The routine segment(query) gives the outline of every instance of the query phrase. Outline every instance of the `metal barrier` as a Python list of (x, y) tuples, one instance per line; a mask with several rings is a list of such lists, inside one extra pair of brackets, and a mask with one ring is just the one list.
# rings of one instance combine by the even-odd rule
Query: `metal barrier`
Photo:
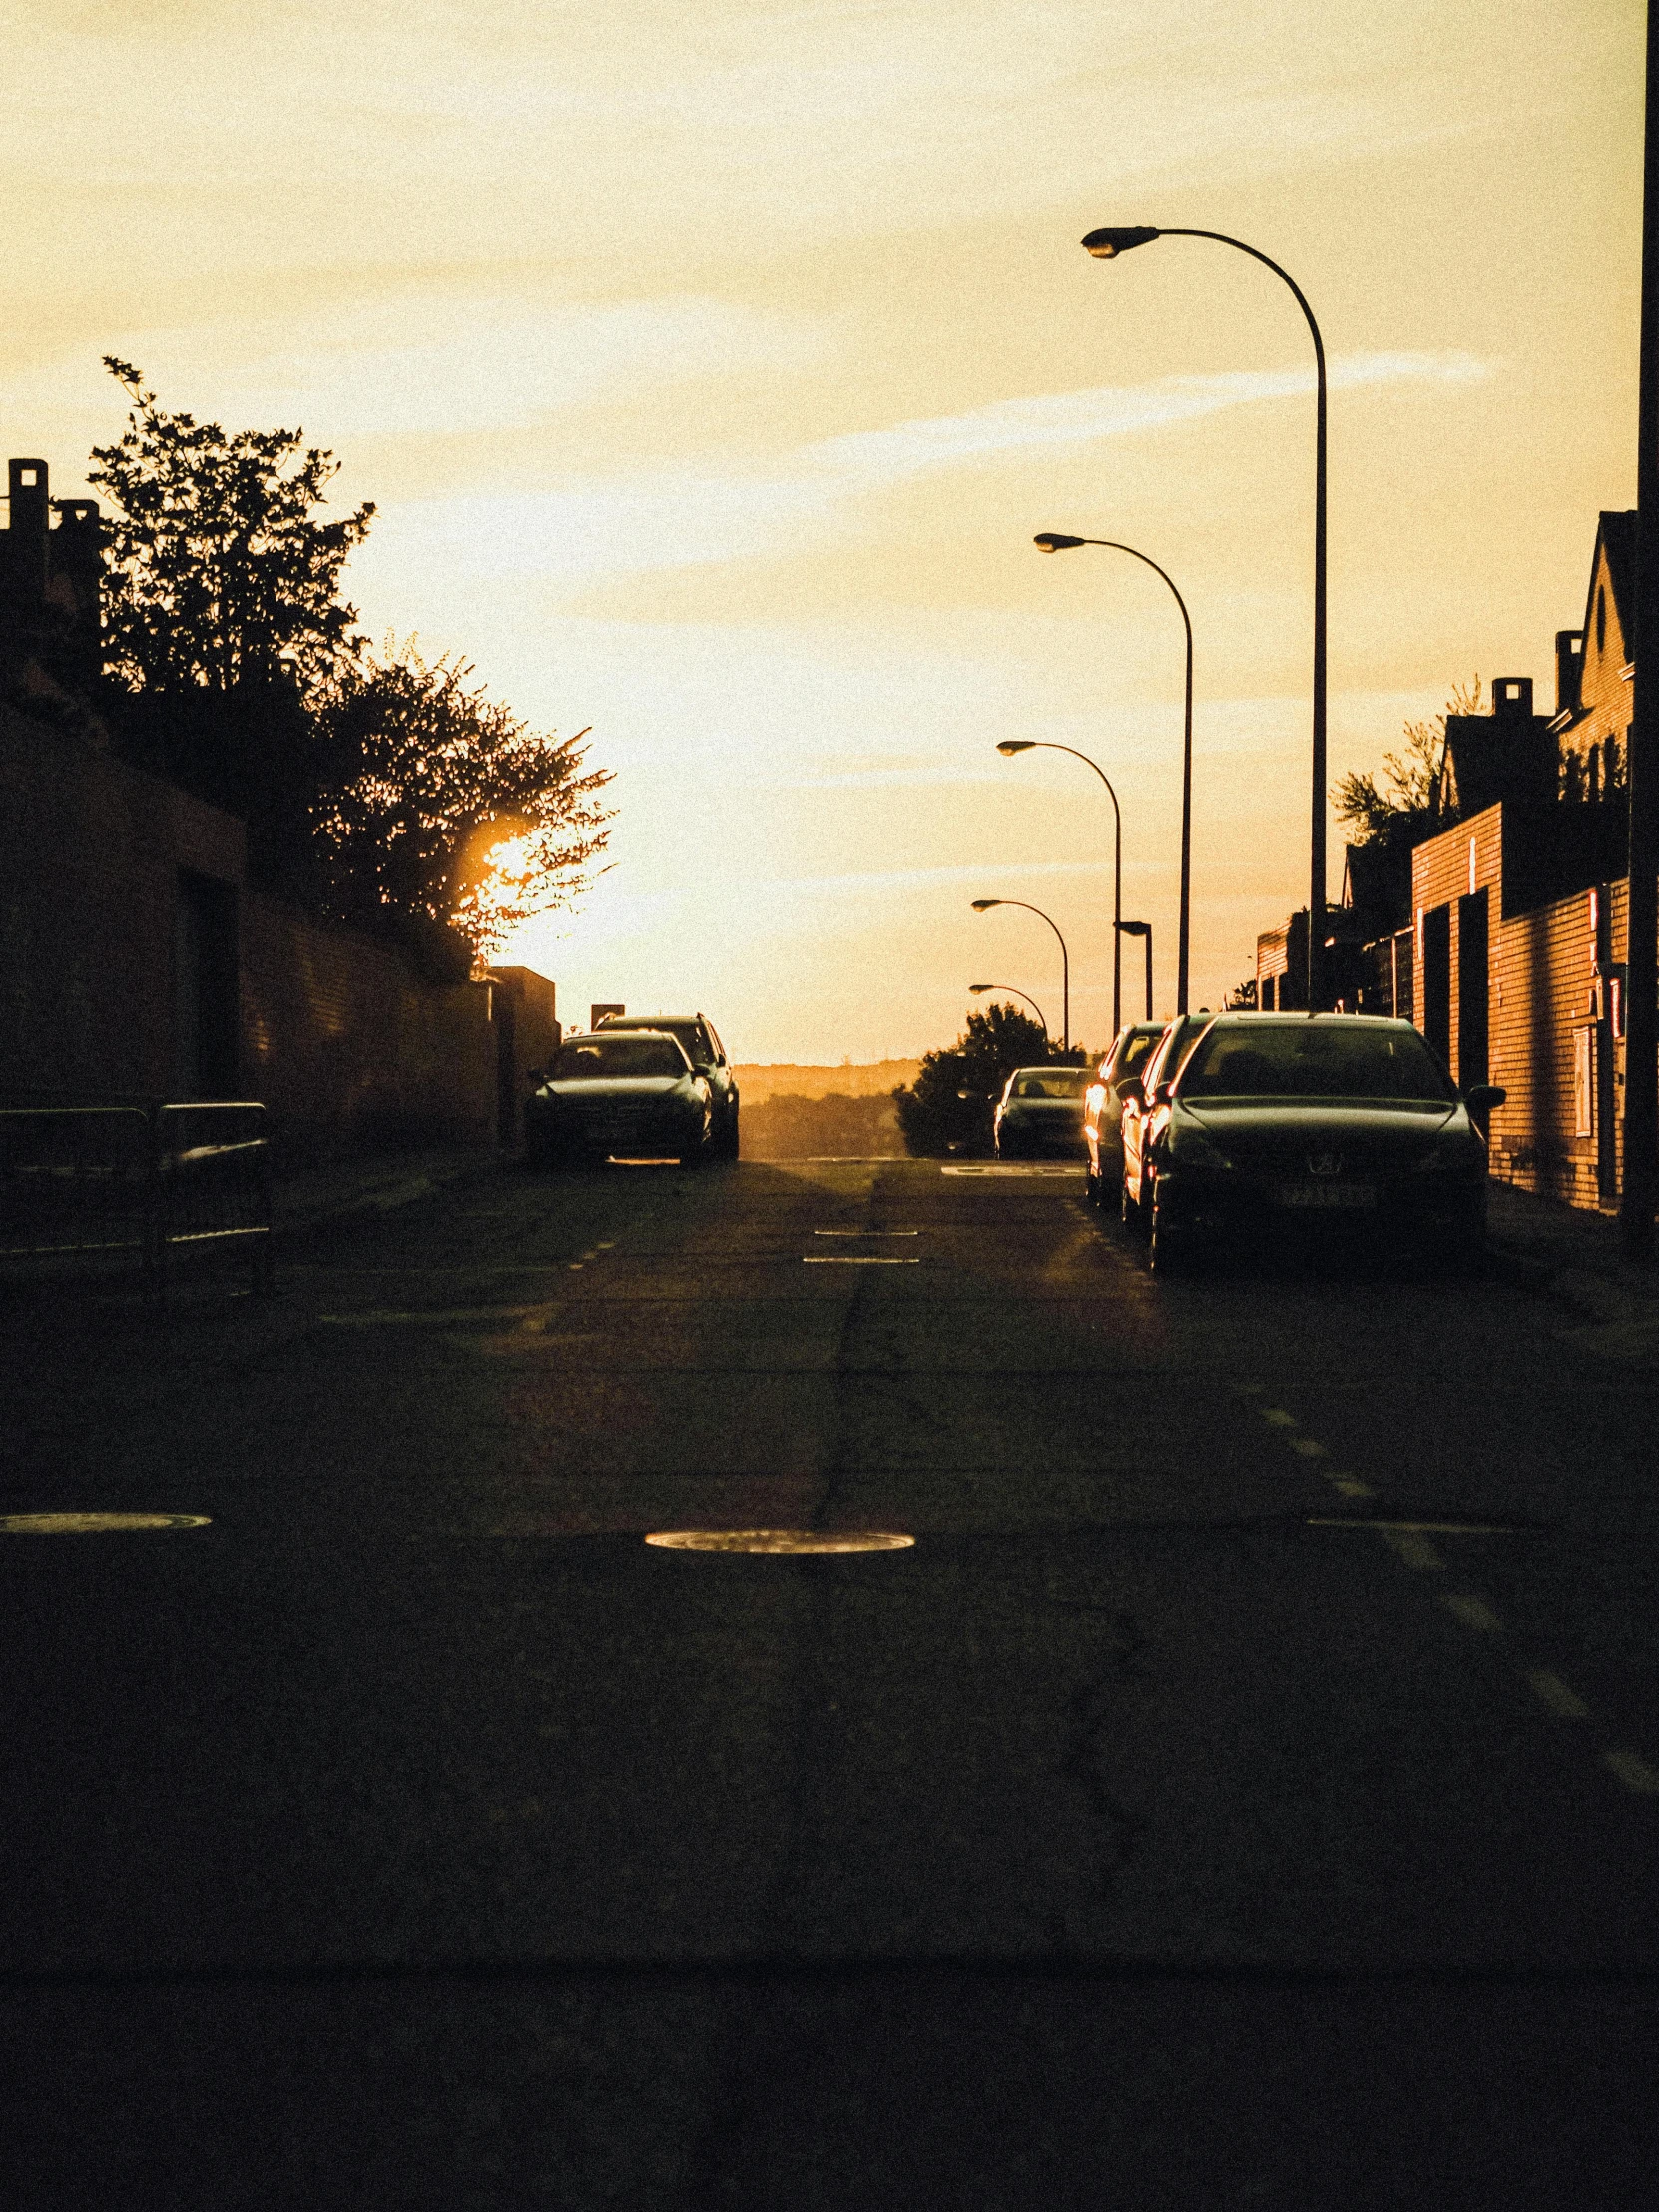
[(248, 1242), (256, 1292), (266, 1296), (275, 1288), (269, 1150), (263, 1105), (245, 1102), (197, 1102), (103, 1107), (31, 1107), (0, 1109), (0, 1262), (137, 1252), (153, 1294), (164, 1293), (170, 1252), (239, 1238)]

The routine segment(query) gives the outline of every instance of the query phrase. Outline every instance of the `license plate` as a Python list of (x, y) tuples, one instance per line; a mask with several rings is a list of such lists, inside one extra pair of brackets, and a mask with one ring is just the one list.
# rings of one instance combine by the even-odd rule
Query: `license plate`
[(1369, 1184), (1351, 1183), (1299, 1183), (1280, 1186), (1278, 1193), (1279, 1204), (1289, 1207), (1308, 1210), (1359, 1210), (1374, 1207), (1376, 1199), (1375, 1187)]

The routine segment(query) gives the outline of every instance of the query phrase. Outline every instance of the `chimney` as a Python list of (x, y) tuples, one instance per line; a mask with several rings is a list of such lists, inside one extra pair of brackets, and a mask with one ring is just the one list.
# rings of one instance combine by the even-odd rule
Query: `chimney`
[(8, 626), (31, 625), (38, 620), (46, 589), (49, 521), (48, 465), (40, 459), (12, 458), (9, 462), (9, 527), (4, 536), (3, 561), (3, 586)]
[(1577, 712), (1581, 704), (1581, 685), (1583, 666), (1584, 633), (1580, 630), (1560, 630), (1555, 635), (1556, 675), (1556, 713)]
[(1531, 678), (1504, 678), (1495, 680), (1492, 688), (1494, 717), (1505, 719), (1516, 718), (1530, 719), (1533, 713), (1532, 696), (1533, 687)]

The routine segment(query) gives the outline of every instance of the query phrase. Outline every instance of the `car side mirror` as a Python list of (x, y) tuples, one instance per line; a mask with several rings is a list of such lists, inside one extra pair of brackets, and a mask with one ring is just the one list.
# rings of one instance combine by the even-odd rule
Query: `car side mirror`
[(1125, 1104), (1132, 1103), (1138, 1106), (1145, 1105), (1145, 1095), (1143, 1085), (1139, 1077), (1129, 1077), (1124, 1079), (1118, 1087), (1120, 1102)]
[(525, 1081), (533, 1087), (538, 1087), (548, 1080), (548, 1069), (541, 1066), (531, 1066), (524, 1070)]
[(1154, 1086), (1150, 1094), (1149, 1103), (1155, 1107), (1169, 1103), (1173, 1092), (1173, 1083), (1166, 1081), (1162, 1081)]
[(1507, 1092), (1504, 1087), (1490, 1084), (1477, 1084), (1470, 1087), (1464, 1095), (1464, 1103), (1468, 1110), (1477, 1114), (1488, 1113), (1506, 1104)]

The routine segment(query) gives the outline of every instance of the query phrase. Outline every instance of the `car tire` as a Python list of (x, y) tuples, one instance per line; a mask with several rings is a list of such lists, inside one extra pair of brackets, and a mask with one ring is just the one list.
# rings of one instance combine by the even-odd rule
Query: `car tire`
[(1126, 1175), (1120, 1180), (1120, 1218), (1123, 1225), (1139, 1236), (1144, 1236), (1146, 1227), (1143, 1211), (1138, 1202), (1131, 1196)]
[(1160, 1205), (1155, 1184), (1151, 1203), (1148, 1242), (1149, 1269), (1155, 1274), (1168, 1275), (1188, 1270), (1191, 1263), (1191, 1232), (1172, 1229), (1168, 1219), (1167, 1207)]

